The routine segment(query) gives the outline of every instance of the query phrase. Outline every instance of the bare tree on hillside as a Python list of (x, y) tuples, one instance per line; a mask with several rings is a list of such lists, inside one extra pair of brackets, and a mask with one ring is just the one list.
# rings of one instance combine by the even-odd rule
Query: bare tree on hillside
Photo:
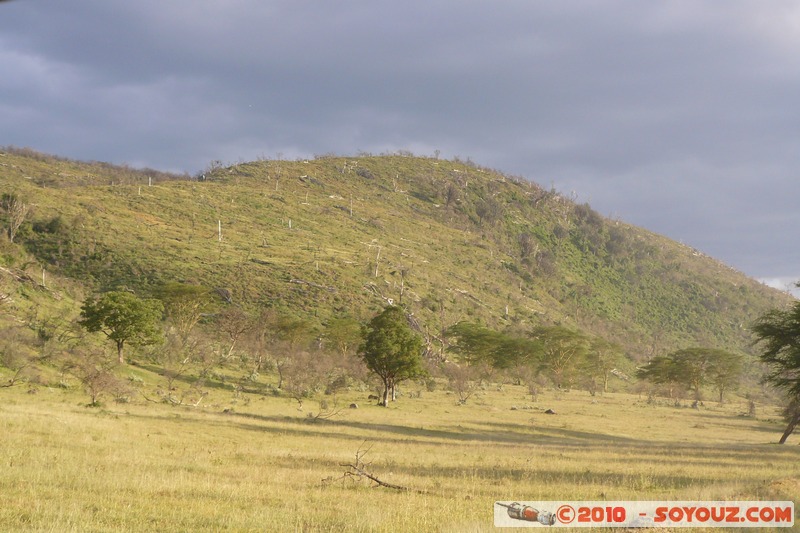
[(246, 313), (241, 309), (237, 307), (228, 307), (217, 315), (216, 325), (219, 331), (227, 340), (229, 344), (227, 352), (223, 359), (229, 358), (232, 354), (238, 342), (245, 337), (245, 335), (255, 327), (254, 320)]
[(10, 387), (30, 379), (35, 375), (34, 363), (35, 359), (35, 354), (30, 347), (35, 341), (30, 331), (17, 326), (17, 328), (7, 328), (0, 336), (0, 367), (4, 367), (12, 373), (5, 383), (0, 383), (0, 387)]
[(89, 406), (94, 407), (101, 405), (100, 401), (104, 396), (111, 395), (118, 399), (127, 398), (130, 393), (130, 387), (113, 373), (118, 363), (108, 358), (105, 352), (99, 349), (90, 349), (83, 347), (76, 347), (68, 352), (61, 371), (78, 379), (90, 399)]
[(0, 207), (5, 212), (7, 220), (7, 234), (11, 243), (13, 243), (19, 229), (30, 211), (30, 206), (21, 200), (17, 194), (13, 193), (4, 193), (0, 199)]
[(319, 392), (325, 388), (327, 378), (331, 373), (332, 368), (330, 359), (321, 353), (313, 353), (306, 351), (299, 351), (291, 354), (281, 371), (283, 382), (282, 390), (298, 402), (298, 409), (302, 410), (304, 401), (312, 398)]

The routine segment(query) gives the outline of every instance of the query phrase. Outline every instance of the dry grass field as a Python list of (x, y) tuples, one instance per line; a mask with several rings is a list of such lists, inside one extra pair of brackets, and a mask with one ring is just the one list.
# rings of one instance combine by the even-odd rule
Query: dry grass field
[[(388, 409), (368, 404), (365, 393), (347, 393), (338, 399), (339, 406), (359, 402), (359, 409), (344, 409), (332, 419), (312, 421), (286, 398), (234, 397), (218, 392), (198, 409), (144, 403), (108, 404), (103, 408), (85, 408), (85, 395), (42, 387), (33, 396), (21, 388), (0, 389), (0, 530), (11, 531), (493, 531), (493, 503), (497, 500), (796, 499), (800, 494), (800, 449), (794, 436), (785, 447), (775, 444), (783, 427), (774, 409), (759, 407), (757, 419), (743, 417), (747, 405), (734, 400), (723, 406), (710, 402), (700, 409), (648, 404), (645, 398), (621, 393), (592, 397), (583, 392), (545, 392), (533, 404), (521, 388), (505, 385), (502, 391), (491, 388), (458, 407), (453, 396), (443, 391), (406, 395)], [(422, 492), (403, 492), (342, 476), (360, 451), (367, 470), (382, 480)]]

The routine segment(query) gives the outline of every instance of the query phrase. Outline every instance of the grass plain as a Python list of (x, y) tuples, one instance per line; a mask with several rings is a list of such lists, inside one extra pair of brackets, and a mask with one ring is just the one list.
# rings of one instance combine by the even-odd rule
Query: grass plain
[[(338, 405), (360, 404), (358, 409), (344, 409), (334, 418), (313, 422), (288, 399), (214, 391), (203, 407), (191, 408), (142, 403), (108, 404), (103, 408), (87, 408), (78, 392), (44, 388), (30, 395), (22, 388), (0, 389), (0, 494), (0, 528), (8, 531), (493, 531), (493, 503), (498, 500), (716, 500), (775, 499), (796, 501), (800, 493), (797, 436), (784, 446), (774, 445), (782, 429), (780, 419), (772, 408), (759, 407), (758, 418), (747, 418), (745, 402), (710, 403), (700, 409), (648, 403), (646, 398), (619, 392), (592, 397), (586, 393), (546, 391), (533, 403), (520, 386), (490, 387), (460, 406), (448, 392), (406, 389), (409, 393), (386, 409), (366, 403), (366, 392), (348, 392), (339, 396)], [(360, 451), (367, 469), (381, 480), (424, 492), (401, 492), (343, 476)]]

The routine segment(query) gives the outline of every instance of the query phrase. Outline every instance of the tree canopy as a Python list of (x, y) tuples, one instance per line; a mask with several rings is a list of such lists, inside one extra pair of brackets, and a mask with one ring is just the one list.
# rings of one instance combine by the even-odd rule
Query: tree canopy
[(124, 364), (123, 349), (125, 344), (140, 345), (146, 345), (158, 343), (164, 336), (160, 324), (163, 311), (163, 305), (160, 301), (151, 299), (142, 299), (131, 293), (124, 291), (111, 291), (94, 298), (87, 299), (82, 306), (80, 324), (90, 332), (102, 332), (116, 344), (119, 362)]
[(357, 348), (359, 342), (361, 338), (361, 326), (358, 321), (350, 317), (337, 317), (330, 320), (325, 328), (324, 335), (324, 339), (326, 346), (335, 350), (343, 356), (351, 353), (353, 348)]
[(357, 353), (370, 370), (382, 379), (384, 387), (381, 405), (388, 406), (389, 393), (399, 382), (421, 376), (425, 373), (422, 364), (422, 341), (418, 334), (412, 330), (402, 307), (389, 306), (371, 320), (364, 330), (364, 339)]
[(624, 354), (622, 347), (618, 343), (611, 342), (599, 337), (594, 337), (589, 340), (589, 345), (588, 350), (584, 356), (582, 364), (581, 372), (587, 380), (591, 391), (596, 388), (596, 380), (599, 378), (602, 384), (602, 391), (607, 393), (609, 378), (613, 369), (617, 367), (622, 359)]
[(209, 312), (212, 308), (213, 302), (211, 291), (206, 287), (191, 284), (176, 282), (169, 282), (158, 288), (156, 292), (157, 298), (163, 302), (165, 312), (170, 324), (185, 344), (191, 331), (197, 324), (205, 313)]
[(738, 384), (742, 369), (742, 356), (721, 349), (702, 347), (692, 347), (673, 352), (669, 354), (655, 357), (646, 365), (638, 371), (637, 376), (656, 384), (676, 384), (681, 385), (692, 391), (696, 400), (701, 400), (701, 388), (706, 385), (712, 385), (718, 394), (719, 401), (723, 402), (724, 392), (733, 388)]
[[(756, 343), (762, 345), (762, 351), (759, 356), (760, 360), (768, 365), (770, 369), (764, 379), (787, 393), (789, 402), (797, 405), (800, 400), (800, 302), (796, 302), (789, 310), (771, 310), (760, 317), (752, 328), (757, 338)], [(800, 410), (793, 409), (788, 418), (788, 425), (780, 441), (782, 445), (800, 421)]]
[(534, 329), (533, 337), (543, 343), (542, 356), (542, 365), (549, 373), (552, 380), (557, 387), (570, 386), (580, 362), (587, 352), (589, 347), (589, 339), (582, 333), (560, 326), (545, 326)]
[(538, 361), (541, 354), (542, 345), (538, 340), (504, 333), (492, 330), (482, 325), (470, 322), (460, 322), (448, 329), (447, 333), (453, 341), (449, 349), (459, 356), (463, 362), (472, 364), (480, 362), (487, 363), (496, 368), (508, 368), (522, 364), (530, 364), (534, 361)]

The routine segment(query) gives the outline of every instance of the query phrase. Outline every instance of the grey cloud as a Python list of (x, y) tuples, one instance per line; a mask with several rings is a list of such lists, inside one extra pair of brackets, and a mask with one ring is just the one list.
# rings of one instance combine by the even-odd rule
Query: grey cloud
[(282, 153), (287, 156), (406, 149), (457, 155), (567, 191), (574, 190), (599, 210), (687, 242), (761, 277), (800, 275), (797, 258), (786, 251), (800, 248), (800, 239), (787, 230), (798, 222), (792, 202), (798, 158), (800, 69), (796, 60), (798, 11), (792, 2), (647, 2), (631, 1), (497, 2), (431, 0), (403, 2), (352, 0), (338, 2), (173, 0), (130, 2), (41, 0), (37, 2), (11, 2), (0, 8), (0, 69), (20, 74), (0, 80), (0, 143), (24, 145), (72, 157), (134, 163), (175, 170), (197, 171), (212, 159), (232, 161)]

